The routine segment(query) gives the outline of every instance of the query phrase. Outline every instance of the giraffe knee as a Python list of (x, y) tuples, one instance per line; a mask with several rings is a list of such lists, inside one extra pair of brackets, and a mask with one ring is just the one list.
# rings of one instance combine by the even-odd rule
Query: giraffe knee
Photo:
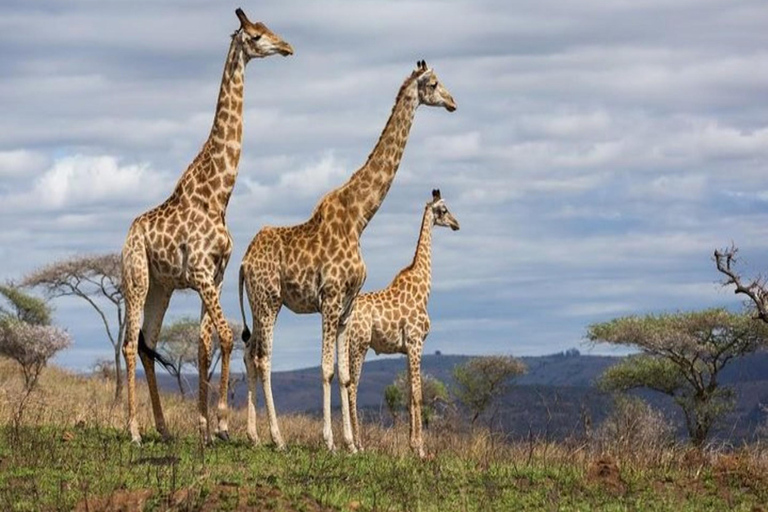
[(232, 348), (234, 344), (233, 334), (231, 329), (226, 323), (219, 332), (219, 338), (222, 351), (231, 352)]
[(132, 342), (132, 341), (126, 338), (123, 344), (122, 348), (122, 352), (125, 357), (135, 357), (138, 351), (138, 345), (137, 340)]

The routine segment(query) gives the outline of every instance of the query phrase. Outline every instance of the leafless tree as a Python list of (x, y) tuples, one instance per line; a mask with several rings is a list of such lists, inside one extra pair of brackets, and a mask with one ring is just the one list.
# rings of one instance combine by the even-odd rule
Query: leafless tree
[[(120, 398), (122, 391), (122, 370), (120, 353), (122, 348), (125, 322), (124, 311), (124, 300), (120, 286), (121, 272), (121, 257), (118, 252), (98, 255), (81, 255), (55, 262), (37, 270), (26, 276), (20, 284), (29, 287), (41, 287), (49, 298), (55, 298), (69, 296), (78, 297), (86, 301), (96, 312), (102, 320), (107, 336), (114, 349), (115, 373), (115, 399)], [(110, 319), (109, 308), (114, 310)]]
[(747, 284), (744, 284), (739, 274), (733, 269), (733, 265), (737, 260), (737, 255), (738, 249), (734, 244), (730, 248), (722, 251), (718, 250), (714, 251), (714, 257), (718, 271), (725, 275), (726, 279), (723, 283), (724, 286), (735, 285), (735, 294), (744, 294), (750, 299), (755, 308), (755, 317), (767, 323), (768, 323), (768, 290), (766, 287), (766, 281), (764, 277), (758, 276)]

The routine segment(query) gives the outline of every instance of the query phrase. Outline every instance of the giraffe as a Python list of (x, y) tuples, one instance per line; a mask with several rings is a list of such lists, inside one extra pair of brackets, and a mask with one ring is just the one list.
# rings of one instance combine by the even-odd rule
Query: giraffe
[[(457, 108), (454, 100), (432, 71), (422, 59), (400, 87), (393, 109), (378, 141), (364, 164), (341, 186), (327, 193), (317, 204), (309, 220), (302, 224), (288, 227), (263, 227), (247, 247), (240, 269), (239, 284), (240, 307), (245, 327), (243, 338), (247, 345), (245, 360), (249, 386), (248, 397), (248, 437), (255, 443), (259, 442), (255, 426), (256, 414), (256, 381), (261, 377), (272, 441), (280, 448), (284, 445), (278, 426), (271, 390), (271, 363), (274, 323), (283, 304), (297, 314), (318, 313), (322, 314), (322, 346), (321, 357), (323, 394), (324, 440), (329, 450), (334, 450), (331, 416), (330, 384), (334, 371), (334, 343), (337, 350), (344, 440), (349, 450), (355, 452), (349, 415), (348, 394), (349, 379), (348, 352), (344, 338), (345, 324), (353, 301), (366, 277), (366, 269), (359, 246), (359, 237), (384, 200), (398, 169), (417, 107), (421, 104), (442, 107), (451, 112)], [(244, 282), (255, 326), (252, 334), (247, 328), (242, 295)]]
[(430, 321), (427, 308), (431, 287), (431, 260), (432, 226), (450, 227), (454, 231), (459, 230), (459, 223), (449, 211), (438, 189), (432, 191), (432, 200), (425, 205), (416, 251), (412, 263), (400, 271), (389, 285), (382, 290), (361, 294), (355, 300), (347, 325), (350, 365), (350, 386), (349, 395), (351, 420), (356, 446), (362, 449), (356, 403), (358, 386), (364, 359), (368, 349), (372, 347), (377, 354), (406, 354), (408, 359), (408, 374), (410, 386), (409, 410), (410, 414), (410, 446), (421, 458), (425, 457), (421, 428), (422, 389), (421, 384), (421, 360), (424, 342), (430, 330)]
[(154, 348), (170, 298), (174, 290), (188, 288), (196, 290), (202, 301), (201, 335), (198, 349), (199, 371), (199, 426), (205, 441), (211, 441), (207, 418), (208, 381), (206, 377), (211, 355), (211, 338), (215, 327), (221, 343), (221, 386), (219, 391), (217, 436), (228, 439), (227, 414), (227, 385), (233, 337), (220, 305), (221, 284), (233, 245), (225, 220), (226, 209), (236, 180), (241, 149), (244, 76), (245, 66), (250, 59), (279, 54), (285, 56), (293, 54), (293, 48), (260, 22), (252, 23), (241, 9), (236, 9), (240, 27), (234, 32), (225, 63), (212, 130), (201, 150), (178, 181), (171, 196), (160, 205), (138, 216), (130, 226), (122, 251), (122, 289), (126, 304), (126, 331), (123, 349), (127, 372), (129, 430), (134, 443), (140, 444), (141, 440), (136, 414), (135, 359), (138, 350), (145, 371), (157, 430), (166, 439), (168, 434), (157, 389), (154, 361), (158, 356)]

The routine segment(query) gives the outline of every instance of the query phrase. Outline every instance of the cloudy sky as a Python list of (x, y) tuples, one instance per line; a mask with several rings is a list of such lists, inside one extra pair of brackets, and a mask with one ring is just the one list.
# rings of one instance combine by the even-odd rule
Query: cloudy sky
[[(432, 327), (426, 352), (537, 355), (583, 346), (584, 326), (619, 315), (714, 306), (740, 307), (740, 300), (720, 285), (710, 254), (734, 241), (742, 249), (740, 267), (747, 275), (768, 270), (768, 9), (764, 0), (725, 0), (532, 2), (512, 0), (211, 2), (207, 1), (5, 1), (0, 8), (0, 279), (17, 279), (41, 265), (77, 254), (119, 251), (132, 218), (163, 201), (208, 135), (229, 37), (238, 24), (234, 11), (240, 4), (253, 20), (261, 20), (295, 47), (295, 56), (252, 61), (246, 70), (244, 150), (227, 220), (236, 244), (225, 283), (223, 303), (227, 315), (238, 319), (236, 279), (240, 258), (253, 235), (263, 226), (303, 222), (324, 193), (343, 182), (367, 157), (386, 121), (399, 87), (419, 59), (426, 59), (459, 104), (455, 113), (424, 107), (418, 111), (401, 166), (387, 199), (361, 238), (369, 273), (364, 290), (381, 289), (412, 257), (424, 203), (437, 186), (463, 227), (458, 233), (440, 229), (434, 236)], [(95, 315), (82, 302), (56, 301), (56, 321), (72, 333), (76, 346), (59, 357), (59, 363), (80, 370), (112, 352)], [(275, 335), (275, 368), (280, 370), (319, 364), (320, 316), (297, 316), (284, 308)], [(165, 322), (200, 311), (194, 294), (174, 298)]]

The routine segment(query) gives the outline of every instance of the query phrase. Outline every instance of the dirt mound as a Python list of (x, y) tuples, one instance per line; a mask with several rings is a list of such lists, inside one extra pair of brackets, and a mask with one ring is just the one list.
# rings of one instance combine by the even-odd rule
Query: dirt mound
[(148, 489), (132, 490), (119, 490), (114, 492), (109, 496), (85, 499), (76, 505), (75, 512), (130, 512), (138, 510), (143, 510), (147, 500), (152, 496), (153, 491)]
[(627, 490), (627, 486), (621, 477), (619, 468), (615, 461), (609, 457), (601, 457), (590, 464), (587, 473), (587, 481), (591, 483), (595, 483), (609, 492), (614, 495), (624, 495)]

